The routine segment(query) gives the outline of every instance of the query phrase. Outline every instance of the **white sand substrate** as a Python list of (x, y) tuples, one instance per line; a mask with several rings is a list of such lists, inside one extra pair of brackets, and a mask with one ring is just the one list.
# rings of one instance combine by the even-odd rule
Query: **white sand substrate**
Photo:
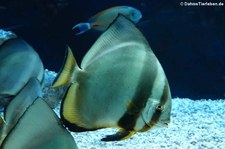
[(171, 122), (168, 128), (163, 128), (151, 130), (147, 132), (142, 133), (138, 133), (129, 139), (123, 141), (109, 142), (103, 142), (99, 140), (105, 136), (115, 133), (117, 129), (104, 129), (92, 132), (72, 133), (79, 148), (82, 149), (141, 149), (159, 149), (163, 148), (180, 149), (225, 149), (225, 100), (199, 100), (195, 101), (190, 99), (186, 99), (174, 98), (172, 101), (173, 104), (171, 116)]

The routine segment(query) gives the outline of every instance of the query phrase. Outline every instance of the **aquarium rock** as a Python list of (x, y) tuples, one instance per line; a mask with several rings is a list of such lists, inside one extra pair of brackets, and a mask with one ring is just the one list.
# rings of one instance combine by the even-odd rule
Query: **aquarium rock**
[(1, 29), (0, 30), (0, 45), (1, 45), (6, 41), (10, 39), (18, 37), (15, 35), (17, 34), (12, 33), (14, 32), (9, 31), (5, 31)]
[(44, 78), (45, 76), (43, 91), (43, 98), (48, 104), (51, 108), (56, 108), (63, 97), (66, 90), (68, 86), (67, 85), (60, 87), (53, 88), (51, 87), (52, 83), (57, 75), (58, 74), (52, 71), (47, 70), (49, 69), (45, 69), (45, 74)]

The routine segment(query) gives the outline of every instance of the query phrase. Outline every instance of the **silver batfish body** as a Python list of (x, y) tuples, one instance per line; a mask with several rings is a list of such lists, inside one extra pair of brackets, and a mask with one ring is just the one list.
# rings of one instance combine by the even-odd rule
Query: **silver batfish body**
[(32, 47), (23, 40), (19, 38), (14, 38), (6, 41), (1, 45), (0, 46), (0, 83), (1, 81), (0, 90), (0, 96), (4, 97), (9, 96), (15, 96), (25, 85), (32, 77), (36, 77), (41, 83), (43, 81), (44, 71), (43, 63), (42, 62), (39, 56)]
[(64, 67), (57, 78), (53, 86), (58, 86), (62, 84), (71, 83), (71, 84), (63, 100), (61, 108), (61, 116), (66, 126), (73, 131), (81, 131), (94, 130), (102, 128), (115, 127), (120, 128), (120, 131), (114, 135), (108, 136), (102, 139), (104, 141), (109, 141), (120, 140), (128, 138), (135, 133), (146, 131), (156, 126), (167, 126), (170, 120), (171, 102), (171, 97), (169, 85), (165, 74), (161, 65), (142, 34), (135, 26), (134, 24), (123, 16), (119, 15), (112, 25), (98, 39), (84, 57), (81, 63), (81, 67), (78, 67), (70, 49), (68, 51)]

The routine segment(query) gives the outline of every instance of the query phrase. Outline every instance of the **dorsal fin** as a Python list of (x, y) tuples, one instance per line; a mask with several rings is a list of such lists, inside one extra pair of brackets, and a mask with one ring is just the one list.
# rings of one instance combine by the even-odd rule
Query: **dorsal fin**
[(119, 14), (117, 18), (113, 21), (109, 27), (97, 40), (90, 49), (83, 59), (81, 65), (81, 69), (83, 69), (94, 62), (94, 61), (112, 50), (117, 50), (119, 46), (120, 47), (126, 46), (129, 44), (130, 46), (133, 42), (138, 43), (141, 45), (146, 46), (146, 49), (150, 49), (148, 43), (143, 35), (135, 26), (136, 25), (124, 16), (120, 14)]
[(62, 67), (60, 71), (54, 81), (52, 87), (58, 87), (64, 85), (65, 85), (71, 82), (72, 78), (72, 76), (74, 69), (77, 65), (77, 63), (74, 57), (71, 49), (69, 48), (71, 47), (67, 47), (66, 55), (63, 66)]

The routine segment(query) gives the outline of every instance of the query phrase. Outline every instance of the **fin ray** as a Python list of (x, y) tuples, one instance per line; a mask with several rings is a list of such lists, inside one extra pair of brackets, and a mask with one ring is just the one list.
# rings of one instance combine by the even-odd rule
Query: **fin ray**
[(81, 64), (81, 68), (84, 68), (91, 64), (105, 54), (111, 50), (115, 50), (125, 45), (127, 46), (128, 45), (132, 46), (132, 44), (137, 43), (146, 47), (149, 47), (148, 43), (141, 32), (136, 28), (133, 22), (128, 19), (124, 16), (120, 14), (111, 24), (108, 28), (97, 40), (90, 49), (83, 59)]

